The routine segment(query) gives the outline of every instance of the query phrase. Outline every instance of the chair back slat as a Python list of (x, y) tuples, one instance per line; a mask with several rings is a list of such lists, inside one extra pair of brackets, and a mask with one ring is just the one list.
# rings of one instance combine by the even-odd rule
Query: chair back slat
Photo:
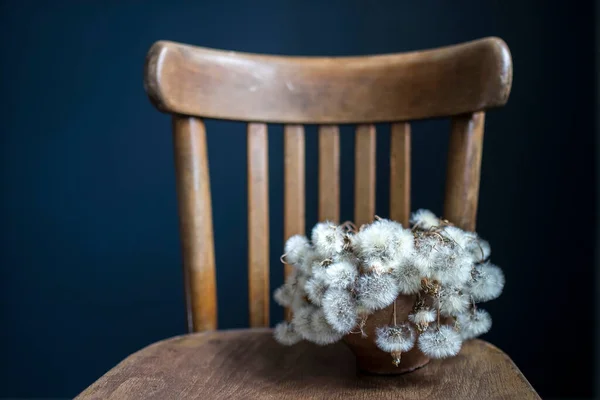
[(409, 225), (410, 207), (411, 164), (411, 131), (409, 123), (404, 122), (392, 124), (390, 134), (390, 218), (401, 223), (406, 227)]
[[(305, 234), (305, 136), (304, 127), (300, 125), (286, 125), (284, 128), (284, 241), (291, 236), (298, 234)], [(293, 267), (289, 265), (285, 265), (284, 270), (284, 277), (286, 278), (292, 273)], [(286, 318), (290, 318), (290, 310), (286, 309)]]
[(444, 217), (461, 228), (471, 231), (475, 230), (479, 190), (485, 116), (485, 112), (476, 112), (463, 116), (452, 118), (450, 139), (448, 153), (446, 187), (444, 207)]
[(420, 119), (442, 116), (458, 115), (476, 110), (504, 105), (508, 97), (512, 74), (510, 54), (506, 45), (501, 39), (492, 37), (440, 48), (395, 54), (347, 57), (304, 57), (274, 56), (222, 51), (165, 41), (156, 42), (147, 54), (145, 85), (152, 101), (161, 111), (211, 118), (276, 123), (308, 124), (371, 123)]
[(318, 213), (320, 221), (326, 221), (339, 222), (340, 214), (340, 148), (339, 127), (334, 125), (319, 126), (318, 138), (319, 154), (318, 158), (319, 170), (319, 209)]
[(376, 143), (376, 130), (374, 125), (370, 124), (366, 125), (360, 125), (356, 128), (355, 139), (355, 193), (354, 222), (358, 228), (363, 224), (372, 222), (375, 214), (375, 189)]
[(269, 183), (268, 164), (268, 142), (267, 125), (260, 123), (249, 123), (247, 128), (248, 182), (248, 261), (249, 295), (250, 327), (269, 327), (269, 301), (270, 297), (269, 288), (269, 210), (268, 187)]
[(213, 330), (217, 328), (217, 299), (211, 199), (205, 126), (199, 118), (174, 115), (173, 120), (174, 154), (176, 173), (176, 180), (183, 262), (188, 326), (189, 331), (198, 331)]

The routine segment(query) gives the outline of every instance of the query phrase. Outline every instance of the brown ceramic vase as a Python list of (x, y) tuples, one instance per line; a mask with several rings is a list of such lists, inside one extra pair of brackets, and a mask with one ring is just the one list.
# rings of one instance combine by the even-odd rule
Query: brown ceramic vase
[[(396, 366), (391, 355), (379, 349), (376, 345), (376, 328), (388, 325), (392, 325), (394, 320), (393, 313), (394, 308), (393, 304), (386, 308), (375, 312), (368, 317), (362, 329), (366, 337), (360, 333), (352, 333), (344, 336), (343, 340), (352, 351), (356, 357), (357, 367), (360, 372), (369, 374), (390, 375), (408, 373), (426, 365), (430, 359), (419, 350), (417, 344), (409, 351), (402, 354), (400, 363)], [(415, 296), (400, 295), (396, 300), (396, 321), (399, 324), (407, 320), (409, 315), (413, 308), (415, 301)]]

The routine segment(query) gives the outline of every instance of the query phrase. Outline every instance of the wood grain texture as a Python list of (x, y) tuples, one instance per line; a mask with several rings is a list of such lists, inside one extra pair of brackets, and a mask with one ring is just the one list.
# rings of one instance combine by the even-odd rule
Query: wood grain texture
[(448, 158), (444, 212), (444, 217), (461, 228), (470, 231), (475, 231), (479, 191), (485, 115), (482, 111), (468, 115), (453, 118), (448, 153)]
[(355, 137), (355, 197), (354, 222), (358, 228), (364, 224), (373, 222), (375, 214), (375, 193), (376, 177), (375, 173), (376, 165), (376, 131), (374, 125), (361, 125), (357, 127)]
[[(300, 234), (305, 235), (305, 134), (303, 126), (299, 125), (286, 125), (284, 129), (284, 242), (293, 235)], [(291, 274), (294, 268), (290, 265), (285, 265), (284, 274), (286, 278)], [(287, 321), (291, 319), (291, 310), (286, 308), (285, 313)]]
[(248, 175), (248, 217), (249, 263), (248, 267), (249, 285), (249, 297), (250, 327), (264, 327), (269, 326), (269, 226), (268, 171), (268, 141), (266, 124), (250, 123), (247, 129)]
[(390, 217), (391, 219), (402, 223), (405, 227), (409, 227), (410, 207), (411, 167), (411, 131), (409, 123), (396, 123), (391, 125), (390, 152)]
[(327, 220), (338, 223), (340, 216), (340, 148), (339, 127), (334, 125), (328, 126), (320, 126), (318, 135), (319, 141), (319, 221), (323, 221)]
[(441, 360), (434, 360), (421, 369), (400, 376), (379, 376), (357, 375), (353, 354), (342, 342), (323, 347), (304, 342), (291, 347), (281, 346), (274, 341), (270, 329), (210, 332), (177, 337), (153, 344), (133, 354), (112, 369), (78, 396), (77, 400), (106, 399), (134, 400), (141, 399), (224, 399), (337, 399), (350, 400), (393, 399), (473, 399), (480, 400), (519, 399), (523, 400), (540, 398), (508, 356), (492, 345), (480, 340), (467, 341), (457, 357)]
[(300, 124), (305, 123), (366, 123), (400, 121), (461, 114), (504, 105), (509, 95), (512, 81), (512, 61), (508, 47), (501, 39), (492, 37), (437, 49), (385, 55), (348, 57), (295, 57), (273, 56), (221, 51), (165, 41), (156, 42), (148, 52), (145, 65), (145, 88), (152, 102), (160, 111), (220, 119)]
[(189, 331), (213, 330), (217, 328), (217, 306), (215, 265), (211, 201), (205, 126), (201, 120), (191, 117), (173, 116), (174, 153), (180, 228), (185, 285), (188, 327)]

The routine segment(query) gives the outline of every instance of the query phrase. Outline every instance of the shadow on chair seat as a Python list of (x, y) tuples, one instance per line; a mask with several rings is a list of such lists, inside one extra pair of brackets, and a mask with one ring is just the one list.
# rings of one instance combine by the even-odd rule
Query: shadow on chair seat
[(373, 399), (386, 398), (419, 399), (500, 399), (538, 399), (537, 394), (508, 356), (495, 347), (481, 340), (475, 340), (465, 343), (459, 355), (450, 359), (432, 361), (425, 367), (411, 373), (397, 376), (369, 376), (357, 374), (354, 357), (348, 348), (342, 343), (322, 347), (307, 343), (286, 347), (276, 344), (269, 329), (208, 332), (179, 336), (153, 344), (129, 356), (79, 395), (77, 399), (307, 399)]

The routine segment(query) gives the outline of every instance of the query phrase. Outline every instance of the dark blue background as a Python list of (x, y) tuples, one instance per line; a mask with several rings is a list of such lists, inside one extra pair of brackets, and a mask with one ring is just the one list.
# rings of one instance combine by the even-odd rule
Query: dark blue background
[[(434, 47), (496, 34), (507, 41), (514, 58), (514, 85), (508, 106), (488, 114), (483, 164), (478, 231), (492, 242), (495, 262), (504, 268), (508, 282), (503, 296), (487, 306), (494, 318), (494, 329), (485, 337), (508, 353), (543, 396), (591, 396), (593, 371), (592, 264), (595, 200), (593, 164), (594, 40), (593, 2), (495, 1), (271, 1), (199, 2), (70, 1), (64, 2), (0, 1), (1, 79), (1, 247), (0, 396), (72, 397), (126, 356), (151, 342), (184, 332), (185, 326), (170, 120), (150, 107), (141, 85), (145, 52), (155, 40), (165, 39), (231, 50), (294, 55), (354, 55), (403, 51)], [(247, 326), (245, 134), (243, 124), (208, 121), (219, 288), (219, 322), (221, 329)], [(413, 206), (441, 212), (448, 126), (447, 121), (416, 123), (414, 130)], [(282, 280), (278, 259), (282, 246), (282, 127), (274, 126), (270, 131), (273, 287)], [(342, 219), (352, 217), (352, 127), (343, 127)], [(378, 215), (387, 216), (389, 130), (383, 125), (378, 140)], [(316, 222), (316, 128), (308, 128), (308, 225)], [(281, 318), (281, 310), (273, 306), (272, 322)]]

